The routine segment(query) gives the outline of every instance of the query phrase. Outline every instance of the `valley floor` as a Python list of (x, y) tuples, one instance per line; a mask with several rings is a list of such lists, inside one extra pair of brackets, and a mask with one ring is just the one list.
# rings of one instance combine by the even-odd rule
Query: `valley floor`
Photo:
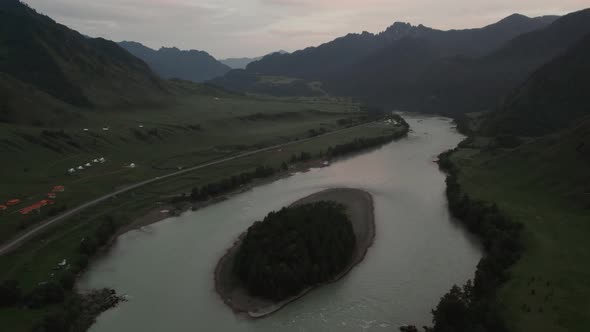
[[(284, 163), (293, 164), (293, 157), (301, 158), (303, 152), (313, 159), (326, 152), (329, 147), (350, 142), (357, 138), (383, 137), (398, 132), (401, 128), (385, 123), (370, 123), (345, 129), (366, 122), (366, 113), (358, 112), (358, 106), (347, 101), (321, 100), (267, 100), (238, 96), (197, 96), (165, 112), (150, 109), (141, 114), (123, 113), (104, 113), (99, 124), (91, 113), (84, 119), (57, 129), (48, 129), (3, 125), (0, 129), (0, 151), (9, 158), (6, 164), (8, 172), (0, 175), (3, 186), (0, 193), (4, 198), (21, 197), (26, 205), (44, 198), (53, 185), (65, 185), (67, 191), (57, 194), (55, 206), (72, 208), (101, 195), (147, 179), (161, 177), (176, 170), (277, 144), (291, 144), (230, 160), (212, 167), (205, 167), (174, 177), (165, 179), (118, 195), (82, 211), (29, 240), (16, 250), (0, 257), (0, 280), (17, 280), (25, 295), (46, 280), (58, 280), (65, 271), (57, 265), (64, 260), (71, 265), (80, 259), (80, 241), (96, 234), (105, 218), (113, 218), (119, 227), (124, 227), (146, 213), (167, 205), (173, 198), (183, 194), (190, 195), (191, 189), (246, 172), (251, 172), (262, 166), (280, 169)], [(11, 331), (29, 331), (35, 322), (47, 314), (60, 310), (60, 305), (52, 305), (36, 310), (10, 308), (0, 309), (2, 328)], [(0, 241), (5, 242), (32, 225), (50, 216), (51, 209), (42, 210), (41, 215), (23, 216), (18, 212), (22, 205), (0, 214)], [(108, 160), (105, 164), (98, 164), (73, 176), (66, 173), (68, 168), (102, 156)], [(172, 203), (173, 211), (187, 203)], [(100, 130), (107, 122), (110, 130)], [(135, 162), (136, 168), (127, 167)], [(327, 132), (331, 135), (315, 136)], [(316, 137), (312, 140), (304, 140), (308, 137)]]

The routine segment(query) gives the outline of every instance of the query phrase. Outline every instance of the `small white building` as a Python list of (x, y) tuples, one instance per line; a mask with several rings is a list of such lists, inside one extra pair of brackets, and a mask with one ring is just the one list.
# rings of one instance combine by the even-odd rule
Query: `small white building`
[(144, 125), (140, 124), (139, 127), (140, 128), (144, 128)]
[(86, 132), (90, 130), (88, 128), (84, 128), (84, 129), (82, 130)]
[(109, 131), (110, 130), (109, 127), (103, 127), (102, 130), (105, 131)]
[(105, 158), (102, 157), (98, 159), (100, 163), (104, 163), (106, 161)]
[(131, 168), (136, 168), (137, 167), (135, 163), (131, 163), (131, 165), (130, 163), (128, 167)]
[(68, 174), (69, 172), (71, 174), (76, 172), (77, 171), (73, 168), (71, 168), (68, 170)]
[(84, 167), (82, 166), (78, 166), (77, 169), (80, 170), (84, 170)]
[(83, 166), (88, 167), (92, 167), (92, 164), (91, 163), (87, 163)]

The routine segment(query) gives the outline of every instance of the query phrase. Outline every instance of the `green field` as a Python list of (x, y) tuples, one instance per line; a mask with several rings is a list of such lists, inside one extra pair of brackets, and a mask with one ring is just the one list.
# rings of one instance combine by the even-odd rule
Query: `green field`
[[(307, 152), (316, 155), (330, 146), (349, 142), (355, 138), (384, 136), (400, 129), (379, 123), (370, 123), (346, 129), (350, 125), (366, 121), (366, 113), (359, 112), (359, 106), (350, 102), (327, 99), (294, 102), (290, 100), (264, 99), (232, 95), (216, 96), (201, 94), (186, 97), (165, 110), (154, 109), (114, 112), (88, 113), (57, 128), (41, 128), (7, 125), (0, 125), (0, 151), (6, 158), (3, 166), (6, 171), (1, 174), (0, 200), (15, 198), (23, 199), (23, 203), (0, 216), (0, 241), (8, 240), (32, 225), (48, 217), (49, 209), (42, 210), (41, 215), (20, 216), (17, 209), (44, 198), (54, 185), (64, 185), (67, 191), (58, 194), (56, 206), (73, 207), (124, 186), (205, 162), (263, 147), (288, 142), (296, 142), (281, 149), (260, 153), (157, 182), (124, 194), (86, 210), (30, 240), (15, 251), (0, 257), (0, 280), (17, 280), (26, 294), (41, 282), (58, 278), (61, 272), (55, 269), (57, 264), (64, 259), (73, 263), (79, 256), (80, 241), (93, 233), (104, 215), (113, 216), (121, 227), (177, 195), (190, 192), (192, 188), (219, 180), (263, 165), (278, 168), (293, 155)], [(42, 310), (12, 309), (0, 309), (0, 319), (10, 331), (26, 331), (51, 308)], [(107, 161), (71, 175), (66, 170), (104, 156)], [(311, 136), (310, 130), (343, 131), (300, 143), (296, 141)], [(124, 167), (135, 162), (136, 168)]]
[[(80, 118), (65, 123), (62, 127), (40, 128), (0, 124), (0, 153), (3, 157), (3, 171), (0, 175), (0, 203), (16, 197), (24, 202), (0, 216), (0, 242), (5, 240), (40, 218), (34, 216), (22, 217), (17, 210), (45, 198), (54, 185), (66, 185), (66, 192), (58, 195), (56, 207), (64, 205), (72, 207), (126, 185), (172, 172), (176, 170), (237, 153), (308, 137), (311, 129), (331, 131), (344, 128), (338, 120), (349, 119), (358, 124), (364, 114), (358, 113), (358, 106), (349, 102), (336, 102), (329, 100), (310, 102), (295, 102), (280, 100), (266, 100), (228, 94), (220, 96), (216, 95), (199, 94), (180, 98), (172, 105), (164, 109), (83, 112)], [(67, 170), (88, 164), (93, 164), (89, 168), (70, 175)], [(102, 157), (107, 161), (103, 164), (94, 164), (93, 160)], [(137, 164), (135, 169), (125, 167), (132, 163)]]
[(452, 156), (455, 165), (459, 167), (459, 180), (465, 192), (474, 198), (495, 203), (512, 218), (524, 225), (524, 238), (525, 250), (521, 260), (510, 270), (510, 280), (500, 289), (498, 301), (503, 318), (511, 331), (519, 332), (540, 331), (590, 331), (590, 243), (587, 238), (590, 229), (590, 157), (576, 149), (580, 142), (588, 142), (590, 126), (583, 126), (574, 131), (539, 139), (512, 150), (493, 150), (462, 148)]

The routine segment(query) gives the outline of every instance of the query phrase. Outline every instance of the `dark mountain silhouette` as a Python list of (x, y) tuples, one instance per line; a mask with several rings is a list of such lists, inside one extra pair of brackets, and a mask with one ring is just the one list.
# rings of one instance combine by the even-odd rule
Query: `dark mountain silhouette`
[(379, 34), (373, 34), (366, 32), (359, 34), (350, 34), (319, 46), (309, 48), (286, 55), (275, 54), (267, 56), (261, 60), (250, 64), (247, 69), (252, 72), (268, 75), (290, 76), (308, 79), (326, 79), (332, 73), (344, 70), (349, 66), (358, 63), (364, 58), (387, 47), (394, 47), (395, 42), (408, 38), (418, 38), (428, 42), (438, 49), (436, 56), (443, 56), (453, 54), (465, 54), (474, 55), (487, 53), (499, 47), (504, 43), (520, 34), (532, 31), (547, 26), (555, 17), (531, 18), (520, 15), (513, 15), (497, 23), (478, 29), (442, 31), (420, 25), (416, 26), (406, 23), (397, 22)]
[[(17, 0), (1, 0), (0, 5), (0, 72), (4, 74), (0, 76), (0, 86), (13, 87), (2, 90), (3, 98), (1, 108), (5, 111), (20, 105), (29, 105), (26, 107), (48, 107), (61, 104), (58, 100), (73, 105), (83, 107), (110, 107), (146, 103), (148, 97), (154, 97), (165, 93), (160, 81), (144, 62), (133, 56), (113, 42), (98, 38), (88, 38), (44, 16)], [(47, 105), (29, 104), (30, 99), (47, 101)], [(15, 89), (15, 86), (27, 87), (27, 90)], [(48, 101), (53, 98), (57, 100)]]
[[(259, 57), (251, 58), (246, 57), (238, 58), (230, 58), (219, 60), (222, 63), (228, 66), (233, 69), (244, 69), (248, 66), (247, 65), (253, 62), (261, 60), (263, 56)], [(269, 54), (273, 54), (276, 53), (283, 54), (288, 54), (289, 52), (282, 50), (275, 52)]]
[(550, 25), (544, 28), (518, 36), (507, 43), (501, 48), (482, 57), (457, 56), (440, 59), (434, 63), (423, 73), (414, 86), (405, 104), (408, 108), (428, 112), (443, 112), (452, 114), (495, 109), (499, 99), (521, 84), (533, 71), (562, 53), (582, 38), (585, 34), (590, 33), (590, 8), (561, 17)]
[(478, 29), (442, 31), (398, 22), (377, 36), (368, 33), (348, 35), (316, 48), (310, 48), (287, 55), (271, 55), (249, 65), (246, 70), (252, 75), (278, 75), (323, 81), (323, 89), (332, 94), (352, 96), (368, 103), (414, 111), (454, 114), (495, 109), (500, 99), (522, 83), (533, 71), (562, 53), (590, 31), (590, 10), (583, 10), (559, 18), (552, 16), (530, 18), (520, 15), (512, 15), (494, 24)]
[(186, 51), (175, 48), (161, 48), (157, 51), (136, 42), (131, 42), (125, 41), (118, 44), (132, 54), (146, 62), (157, 74), (166, 79), (176, 78), (196, 82), (203, 82), (225, 74), (232, 69), (230, 67), (218, 61), (206, 52), (194, 50)]
[(590, 116), (590, 32), (584, 38), (562, 55), (534, 72), (525, 83), (507, 97), (499, 110), (493, 113), (484, 125), (483, 132), (490, 134), (535, 135), (543, 135), (570, 126), (579, 119)]

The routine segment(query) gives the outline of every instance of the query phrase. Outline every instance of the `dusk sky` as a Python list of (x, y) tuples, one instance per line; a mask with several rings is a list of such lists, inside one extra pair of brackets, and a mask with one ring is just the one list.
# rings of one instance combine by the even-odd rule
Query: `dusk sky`
[(495, 22), (513, 13), (519, 13), (529, 16), (555, 14), (559, 15), (589, 7), (588, 0), (386, 0), (93, 0), (25, 0), (31, 7), (80, 32), (95, 37), (102, 37), (116, 41), (128, 40), (137, 41), (153, 48), (164, 46), (174, 46), (184, 49), (205, 50), (217, 58), (251, 56), (257, 56), (281, 49), (292, 51), (310, 46), (315, 46), (351, 32), (380, 32), (397, 20), (442, 29), (480, 27)]

